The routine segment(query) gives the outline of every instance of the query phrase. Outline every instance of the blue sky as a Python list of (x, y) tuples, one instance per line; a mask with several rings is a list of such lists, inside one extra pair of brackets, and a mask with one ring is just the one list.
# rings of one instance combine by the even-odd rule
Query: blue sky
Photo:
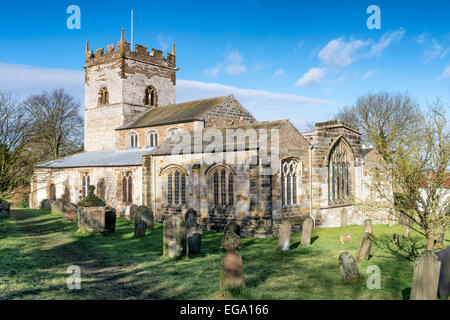
[[(300, 129), (308, 122), (329, 119), (341, 106), (353, 104), (359, 96), (373, 90), (408, 91), (423, 105), (439, 96), (450, 104), (450, 1), (263, 1), (259, 0), (221, 1), (100, 1), (75, 1), (3, 2), (0, 9), (0, 88), (7, 89), (22, 96), (62, 86), (83, 101), (83, 70), (85, 41), (89, 40), (92, 50), (119, 41), (122, 26), (130, 40), (130, 9), (134, 10), (134, 42), (169, 52), (172, 43), (176, 43), (178, 71), (177, 100), (182, 101), (232, 93), (260, 120), (289, 119)], [(66, 27), (67, 7), (74, 4), (81, 8), (81, 30), (70, 30)], [(381, 30), (369, 30), (366, 25), (368, 5), (377, 4), (381, 10)]]

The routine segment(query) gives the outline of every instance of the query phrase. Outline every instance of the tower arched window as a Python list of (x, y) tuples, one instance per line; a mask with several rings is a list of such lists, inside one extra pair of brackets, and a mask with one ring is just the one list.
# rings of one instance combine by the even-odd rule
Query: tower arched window
[(132, 173), (129, 171), (122, 173), (122, 202), (125, 203), (132, 203), (133, 199), (133, 184)]
[(83, 174), (82, 172), (82, 197), (83, 199), (87, 197), (90, 184), (90, 176), (88, 172), (84, 172)]
[(329, 155), (328, 172), (328, 198), (330, 202), (336, 201), (340, 201), (351, 198), (352, 180), (353, 167), (352, 154), (351, 150), (345, 142), (342, 139), (338, 142), (337, 142), (331, 150)]
[(144, 98), (144, 105), (151, 106), (157, 106), (157, 96), (156, 91), (154, 87), (151, 86), (146, 88)]
[(150, 131), (147, 135), (147, 147), (154, 147), (158, 146), (158, 133), (155, 131)]
[(167, 182), (167, 203), (170, 205), (184, 205), (186, 202), (186, 172), (180, 168), (176, 167), (171, 168), (165, 171)]
[(129, 148), (137, 148), (138, 146), (138, 136), (136, 132), (132, 132), (128, 134), (128, 144)]
[(107, 89), (105, 88), (107, 87), (104, 87), (100, 89), (98, 96), (98, 104), (99, 106), (108, 105), (109, 103), (109, 94)]
[(212, 197), (214, 205), (220, 205), (229, 206), (233, 205), (234, 201), (234, 178), (233, 173), (231, 169), (223, 165), (218, 165), (207, 171), (210, 183), (213, 185), (212, 192), (213, 193)]
[(282, 161), (281, 172), (281, 192), (282, 206), (297, 205), (297, 187), (299, 167), (298, 162), (294, 159), (287, 159)]

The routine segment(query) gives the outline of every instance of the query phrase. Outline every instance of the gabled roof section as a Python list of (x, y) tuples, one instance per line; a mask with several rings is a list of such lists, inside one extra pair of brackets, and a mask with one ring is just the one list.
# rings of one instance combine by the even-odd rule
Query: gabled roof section
[[(222, 128), (206, 128), (202, 129), (202, 137), (209, 130), (217, 130), (221, 132), (223, 139), (222, 151), (233, 150), (237, 150), (237, 143), (233, 142), (229, 143), (226, 138), (227, 137), (226, 132), (227, 129), (239, 130), (240, 129), (244, 131), (251, 129), (257, 130), (262, 129), (268, 130), (266, 140), (270, 140), (271, 134), (271, 129), (279, 129), (289, 122), (289, 120), (280, 120), (276, 121), (272, 121), (258, 122), (234, 127)], [(178, 150), (180, 145), (180, 138), (177, 134), (167, 139), (148, 154), (156, 156), (171, 155), (174, 150)], [(194, 144), (194, 131), (190, 130), (189, 133), (191, 137), (191, 153), (195, 153), (197, 149)], [(245, 150), (254, 150), (258, 149), (258, 144), (252, 145), (245, 144)], [(202, 141), (202, 153), (211, 143), (211, 141)], [(265, 141), (260, 140), (260, 136), (256, 137), (260, 143)]]
[(222, 96), (213, 98), (191, 101), (171, 105), (155, 107), (133, 118), (128, 122), (115, 130), (120, 130), (145, 127), (164, 125), (191, 121), (200, 120), (204, 114), (216, 107), (225, 100), (229, 96)]

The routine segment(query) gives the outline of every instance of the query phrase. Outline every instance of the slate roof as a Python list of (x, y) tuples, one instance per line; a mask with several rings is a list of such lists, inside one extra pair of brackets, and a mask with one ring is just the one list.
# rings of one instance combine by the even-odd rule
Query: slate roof
[(179, 123), (197, 120), (201, 120), (202, 116), (225, 100), (229, 96), (222, 96), (213, 98), (198, 100), (175, 104), (153, 108), (133, 118), (115, 130), (119, 130), (137, 128), (170, 124)]
[(148, 154), (155, 147), (142, 150), (111, 151), (82, 152), (70, 156), (47, 162), (38, 164), (34, 167), (39, 168), (68, 168), (91, 167), (105, 167), (128, 166), (138, 166), (142, 165), (142, 156)]
[[(259, 130), (257, 129), (265, 129), (269, 130), (267, 133), (267, 139), (271, 138), (270, 137), (270, 129), (281, 128), (285, 124), (289, 122), (289, 120), (279, 120), (277, 121), (269, 121), (252, 123), (247, 125), (243, 125), (230, 128), (208, 128), (202, 129), (202, 137), (206, 130), (212, 129), (221, 131), (223, 139), (223, 147), (221, 151), (231, 150), (232, 149), (236, 150), (237, 148), (236, 143), (233, 143), (234, 146), (230, 146), (226, 138), (226, 129), (240, 129), (244, 130), (251, 129)], [(169, 138), (168, 138), (157, 147), (148, 154), (156, 156), (171, 155), (175, 147), (175, 146), (179, 146), (180, 137), (176, 134)], [(200, 148), (195, 148), (194, 139), (194, 131), (188, 131), (191, 136), (191, 151), (192, 153)], [(211, 144), (211, 141), (202, 141), (202, 152), (206, 150), (204, 149)], [(258, 149), (258, 144), (254, 145), (246, 145), (245, 148), (247, 150), (254, 150)], [(260, 137), (258, 134), (258, 140)]]

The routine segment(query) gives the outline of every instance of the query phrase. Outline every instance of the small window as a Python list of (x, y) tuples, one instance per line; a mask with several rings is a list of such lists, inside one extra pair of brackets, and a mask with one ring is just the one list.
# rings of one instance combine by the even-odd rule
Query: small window
[(86, 173), (82, 173), (82, 197), (83, 199), (87, 197), (90, 184), (90, 176), (88, 172), (84, 172)]
[(157, 106), (157, 98), (156, 91), (154, 87), (150, 86), (151, 87), (146, 88), (145, 92), (144, 101), (144, 105), (155, 107)]
[(175, 127), (171, 128), (167, 131), (167, 136), (168, 138), (172, 137), (178, 132), (179, 128)]
[(147, 146), (150, 147), (154, 147), (158, 146), (158, 133), (155, 131), (151, 131), (148, 133), (147, 140)]
[(105, 87), (101, 89), (100, 90), (98, 96), (98, 104), (99, 106), (108, 105), (109, 103), (109, 95), (108, 91)]
[(297, 204), (297, 185), (298, 165), (297, 161), (292, 159), (282, 160), (281, 181), (281, 194), (282, 206), (288, 206)]
[(133, 133), (130, 133), (128, 137), (129, 141), (129, 148), (137, 148), (138, 146), (138, 136), (135, 132), (131, 132)]

